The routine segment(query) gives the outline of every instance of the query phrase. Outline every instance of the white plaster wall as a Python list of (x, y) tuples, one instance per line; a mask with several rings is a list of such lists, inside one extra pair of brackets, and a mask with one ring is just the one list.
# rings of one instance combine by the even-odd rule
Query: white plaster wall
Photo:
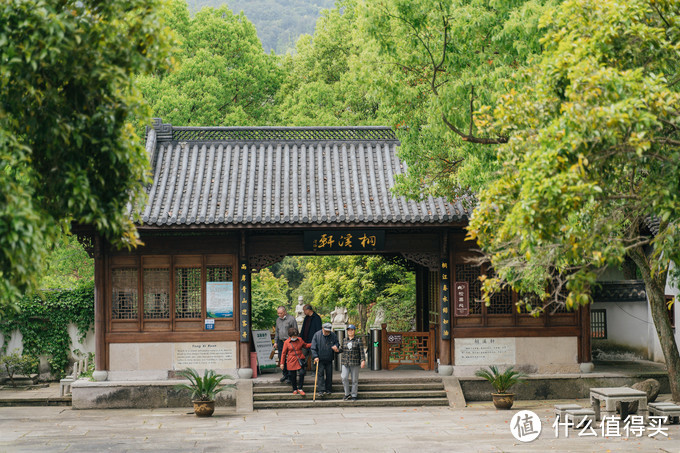
[[(647, 351), (645, 358), (651, 358), (651, 352), (649, 348), (652, 343), (653, 337), (650, 341), (649, 327), (653, 328), (649, 311), (648, 303), (644, 302), (597, 302), (592, 305), (591, 309), (605, 309), (607, 322), (607, 339), (602, 341), (608, 343), (628, 347), (637, 351)], [(593, 348), (597, 347), (594, 343)], [(597, 342), (602, 340), (593, 340)]]
[[(73, 354), (73, 350), (79, 350), (82, 354), (93, 353), (95, 352), (94, 341), (94, 331), (90, 330), (82, 342), (79, 341), (77, 327), (75, 324), (70, 324), (67, 329), (69, 335), (71, 339), (71, 345), (70, 356), (72, 360), (82, 357), (77, 357)], [(18, 330), (14, 330), (11, 335), (6, 352), (8, 353), (19, 352), (19, 353), (23, 352), (23, 334)], [(4, 336), (0, 334), (0, 348), (4, 347)]]

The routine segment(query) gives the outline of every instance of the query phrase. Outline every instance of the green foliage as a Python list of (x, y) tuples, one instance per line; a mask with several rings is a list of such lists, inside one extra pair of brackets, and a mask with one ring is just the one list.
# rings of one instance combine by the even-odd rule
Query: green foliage
[(9, 342), (11, 333), (17, 328), (21, 333), (23, 338), (23, 355), (30, 357), (46, 356), (52, 373), (58, 378), (64, 375), (69, 364), (70, 351), (72, 347), (67, 328), (70, 323), (76, 324), (81, 342), (93, 326), (94, 318), (94, 284), (90, 282), (74, 290), (68, 291), (53, 291), (45, 292), (43, 298), (38, 296), (26, 297), (19, 302), (20, 311), (0, 320), (0, 330), (3, 334), (5, 347)]
[(275, 325), (275, 321), (277, 317), (277, 307), (282, 305), (290, 308), (288, 301), (287, 292), (288, 286), (285, 277), (276, 278), (269, 269), (263, 269), (258, 273), (252, 274), (251, 289), (252, 308), (251, 321), (253, 329), (270, 329)]
[(85, 282), (94, 280), (94, 263), (93, 259), (89, 257), (83, 245), (76, 236), (70, 235), (60, 235), (55, 244), (51, 247), (50, 252), (45, 261), (45, 265), (39, 285), (40, 289), (71, 289)]
[(130, 115), (145, 118), (142, 100), (132, 83), (133, 74), (152, 72), (167, 63), (167, 36), (157, 15), (159, 2), (152, 0), (114, 0), (103, 2), (92, 0), (67, 0), (56, 2), (41, 0), (9, 0), (0, 3), (0, 163), (0, 310), (10, 305), (24, 294), (36, 289), (47, 251), (45, 247), (72, 222), (91, 225), (114, 244), (132, 246), (138, 243), (136, 230), (127, 213), (127, 203), (142, 195), (148, 162), (144, 148), (128, 122)]
[(667, 314), (664, 291), (669, 264), (680, 262), (680, 194), (677, 183), (680, 179), (680, 97), (678, 79), (680, 44), (680, 12), (677, 1), (630, 0), (625, 2), (569, 0), (543, 19), (546, 34), (542, 41), (545, 51), (532, 67), (518, 73), (508, 85), (508, 92), (493, 111), (492, 130), (510, 139), (497, 150), (502, 169), (496, 181), (479, 194), (480, 201), (469, 226), (470, 235), (490, 257), (499, 277), (484, 284), (487, 292), (506, 282), (519, 292), (539, 292), (545, 305), (554, 302), (575, 308), (590, 302), (590, 288), (607, 266), (619, 267), (628, 256), (641, 271), (658, 335), (670, 375), (671, 389), (675, 398), (680, 398), (680, 357)]
[(191, 397), (193, 401), (214, 401), (216, 394), (221, 392), (226, 389), (235, 387), (235, 384), (220, 384), (224, 379), (233, 379), (228, 375), (220, 375), (215, 373), (214, 370), (205, 370), (202, 378), (197, 371), (191, 368), (187, 368), (178, 372), (177, 374), (189, 380), (191, 384), (176, 384), (175, 389), (185, 389), (191, 391)]
[(225, 6), (218, 9), (204, 8), (193, 17), (189, 17), (186, 4), (175, 0), (165, 11), (181, 42), (176, 56), (177, 66), (167, 73), (140, 76), (137, 80), (145, 98), (153, 110), (155, 116), (173, 124), (185, 126), (198, 125), (230, 126), (241, 125), (260, 125), (270, 122), (273, 98), (280, 84), (280, 70), (276, 62), (276, 57), (264, 53), (252, 24), (242, 15), (235, 15)]
[[(415, 294), (414, 279), (409, 279), (407, 270), (402, 266), (386, 260), (382, 256), (364, 255), (354, 255), (350, 256), (330, 256), (316, 257), (309, 259), (307, 267), (310, 282), (314, 292), (314, 304), (320, 314), (329, 313), (336, 305), (346, 307), (352, 320), (356, 318), (359, 332), (365, 332), (368, 318), (368, 308), (376, 302), (390, 308), (400, 304), (408, 306), (405, 301), (409, 293)], [(401, 313), (400, 320), (409, 324), (414, 315), (413, 311)], [(397, 295), (401, 287), (406, 292), (402, 295)]]
[(388, 285), (370, 311), (370, 325), (375, 320), (375, 316), (380, 309), (384, 315), (384, 320), (388, 327), (388, 331), (410, 331), (413, 327), (415, 322), (416, 296), (416, 292), (415, 273), (409, 272), (405, 272), (398, 282)]
[[(650, 266), (653, 273), (666, 272), (670, 260), (680, 260), (680, 231), (670, 220), (680, 216), (680, 197), (668, 182), (680, 180), (680, 152), (677, 144), (680, 119), (676, 108), (680, 95), (667, 81), (677, 73), (678, 46), (671, 37), (680, 35), (680, 28), (668, 26), (665, 21), (678, 15), (663, 10), (663, 2), (654, 7), (647, 2), (600, 2), (596, 5), (571, 0), (546, 19), (545, 52), (538, 64), (515, 77), (514, 86), (494, 111), (495, 126), (499, 133), (510, 136), (510, 141), (499, 149), (499, 161), (504, 163), (499, 179), (480, 194), (480, 202), (470, 226), (470, 233), (490, 256), (499, 276), (521, 292), (537, 291), (541, 294), (555, 280), (566, 287), (564, 303), (570, 308), (589, 302), (588, 290), (606, 265), (620, 266), (626, 255), (652, 244), (655, 249)], [(645, 218), (657, 218), (660, 222), (658, 236), (642, 236)]]
[(489, 381), (498, 394), (506, 394), (510, 388), (519, 383), (524, 381), (526, 374), (519, 372), (513, 370), (513, 367), (509, 367), (501, 373), (496, 366), (490, 366), (488, 370), (480, 369), (475, 372), (476, 376), (481, 377)]
[(12, 387), (16, 387), (16, 384), (14, 380), (14, 375), (17, 374), (29, 375), (37, 370), (39, 361), (34, 357), (26, 355), (20, 355), (16, 352), (11, 354), (0, 356), (0, 367), (3, 367), (7, 373), (11, 383)]
[(505, 1), (461, 0), (442, 2), (431, 0), (388, 0), (367, 3), (364, 11), (366, 32), (376, 39), (384, 69), (376, 83), (380, 88), (381, 103), (400, 132), (401, 145), (400, 155), (408, 165), (407, 177), (398, 179), (397, 189), (399, 193), (416, 198), (429, 194), (454, 198), (468, 195), (468, 189), (477, 190), (492, 178), (498, 165), (495, 160), (495, 145), (504, 142), (507, 137), (482, 129), (485, 123), (482, 106), (495, 104), (504, 91), (503, 81), (540, 51), (538, 18), (557, 2), (552, 0)]
[(282, 54), (293, 47), (294, 43), (301, 34), (312, 33), (314, 29), (314, 25), (322, 8), (329, 8), (333, 6), (333, 0), (187, 0), (189, 8), (194, 13), (205, 7), (217, 8), (225, 4), (233, 11), (242, 11), (245, 15), (255, 26), (258, 31), (259, 38), (262, 42), (262, 46), (266, 52), (274, 51), (278, 54)]
[(304, 35), (297, 41), (295, 54), (288, 54), (283, 61), (285, 79), (277, 97), (280, 123), (285, 125), (346, 126), (386, 124), (388, 119), (382, 112), (381, 100), (374, 81), (379, 75), (380, 63), (376, 57), (375, 47), (363, 31), (359, 12), (363, 6), (354, 0), (338, 1), (336, 8), (324, 11), (319, 19), (313, 36)]

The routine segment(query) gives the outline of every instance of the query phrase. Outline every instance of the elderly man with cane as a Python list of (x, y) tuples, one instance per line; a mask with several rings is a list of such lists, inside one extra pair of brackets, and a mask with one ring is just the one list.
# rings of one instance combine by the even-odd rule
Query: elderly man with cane
[(320, 372), (321, 381), (320, 386), (322, 390), (321, 396), (331, 395), (332, 391), (332, 363), (335, 353), (339, 352), (339, 343), (336, 334), (332, 332), (332, 327), (331, 323), (324, 323), (321, 330), (313, 336), (311, 349), (314, 362), (317, 368), (317, 377)]

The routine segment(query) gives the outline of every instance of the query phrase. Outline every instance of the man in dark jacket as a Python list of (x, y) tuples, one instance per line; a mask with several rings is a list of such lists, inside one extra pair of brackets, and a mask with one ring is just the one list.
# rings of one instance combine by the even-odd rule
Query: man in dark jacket
[(318, 314), (314, 312), (312, 306), (309, 304), (305, 304), (303, 310), (305, 317), (302, 326), (301, 332), (301, 336), (304, 342), (311, 343), (313, 338), (314, 334), (322, 329), (322, 322), (321, 318)]
[(311, 349), (314, 363), (318, 363), (318, 371), (320, 380), (319, 387), (324, 389), (321, 394), (323, 396), (332, 394), (332, 363), (335, 353), (339, 352), (339, 343), (336, 334), (332, 332), (332, 327), (331, 323), (324, 323), (321, 330), (313, 336)]

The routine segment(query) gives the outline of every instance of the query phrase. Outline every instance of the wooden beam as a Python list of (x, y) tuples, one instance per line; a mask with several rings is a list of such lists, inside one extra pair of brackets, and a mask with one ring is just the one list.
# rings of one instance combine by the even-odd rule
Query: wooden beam
[(106, 258), (104, 241), (98, 233), (94, 238), (94, 264), (95, 274), (94, 303), (95, 317), (94, 321), (95, 333), (95, 370), (100, 371), (106, 370), (107, 359), (106, 334), (106, 307), (105, 303), (107, 271), (106, 266)]

